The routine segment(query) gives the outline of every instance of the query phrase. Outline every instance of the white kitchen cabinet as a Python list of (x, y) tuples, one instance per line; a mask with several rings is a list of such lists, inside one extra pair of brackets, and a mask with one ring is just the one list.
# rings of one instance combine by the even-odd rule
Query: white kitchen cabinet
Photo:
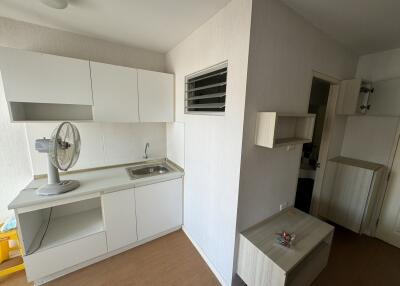
[(328, 167), (330, 170), (330, 178), (326, 178), (323, 183), (324, 198), (328, 199), (328, 206), (327, 219), (351, 230), (357, 233), (363, 233), (370, 234), (374, 231), (376, 219), (377, 205), (377, 199), (380, 180), (382, 174), (383, 166), (375, 163), (344, 157), (337, 157), (328, 161)]
[(174, 76), (171, 74), (142, 70), (138, 70), (138, 79), (139, 101), (139, 113), (141, 122), (174, 122)]
[(138, 107), (138, 96), (137, 69), (94, 62), (90, 62), (91, 73), (94, 105), (93, 110), (94, 120), (101, 122), (139, 122)]
[(182, 205), (183, 201), (182, 194), (182, 180), (181, 178), (135, 188), (137, 227), (138, 239), (141, 240), (182, 225)]
[(134, 189), (128, 189), (121, 191), (104, 194), (102, 197), (102, 203), (107, 239), (108, 251), (113, 251), (137, 241), (136, 225), (135, 204)]
[(5, 96), (8, 102), (44, 103), (57, 104), (92, 105), (92, 98), (89, 62), (84, 60), (26, 51), (8, 48), (0, 48), (0, 69), (5, 92)]

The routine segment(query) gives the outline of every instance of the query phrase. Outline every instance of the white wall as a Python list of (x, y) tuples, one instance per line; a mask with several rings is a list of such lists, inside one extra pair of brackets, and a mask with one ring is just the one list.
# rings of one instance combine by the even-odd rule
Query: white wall
[(2, 17), (0, 17), (0, 46), (9, 47), (46, 53), (75, 58), (95, 61), (112, 64), (147, 69), (157, 71), (164, 71), (165, 65), (165, 58), (164, 54), (148, 51), (138, 48), (130, 47), (72, 33), (31, 24)]
[(400, 47), (399, 49), (395, 49), (376, 53), (368, 54), (360, 57), (358, 63), (356, 76), (373, 82), (376, 81), (391, 79), (400, 77)]
[[(232, 0), (228, 5), (167, 54), (167, 68), (169, 72), (175, 73), (176, 103), (176, 120), (185, 124), (184, 141), (185, 148), (184, 157), (185, 174), (184, 215), (184, 229), (205, 256), (211, 266), (224, 284), (229, 285), (232, 277), (236, 222), (241, 150), (241, 143), (245, 97), (251, 9), (251, 1), (245, 0)], [(189, 115), (184, 115), (184, 76), (222, 62), (228, 59), (227, 100), (225, 116)]]
[[(71, 33), (43, 27), (0, 17), (0, 46), (29, 50), (114, 64), (141, 68), (158, 71), (164, 71), (165, 65), (165, 56), (162, 54), (116, 44)], [(166, 153), (165, 124), (157, 124), (79, 124), (83, 142), (82, 154), (78, 163), (77, 167), (93, 167), (108, 164), (117, 164), (129, 161), (139, 160), (144, 149), (144, 143), (148, 141), (151, 143), (150, 155), (158, 156)], [(0, 220), (11, 213), (7, 211), (7, 205), (29, 181), (32, 175), (31, 165), (26, 137), (25, 125), (20, 123), (10, 124), (3, 90), (0, 86), (0, 147)], [(26, 128), (29, 135), (29, 143), (31, 147), (34, 139), (50, 135), (55, 124), (27, 124)], [(45, 173), (44, 165), (45, 155), (33, 151), (32, 156), (35, 174)], [(164, 140), (160, 144), (159, 140)]]
[(362, 116), (361, 116), (350, 116), (347, 120), (346, 128), (342, 146), (341, 155), (357, 159), (369, 161), (386, 165), (388, 164), (389, 158), (391, 153), (396, 133), (396, 129), (399, 122), (399, 118), (395, 117)]
[(168, 158), (177, 164), (184, 169), (184, 158), (185, 142), (184, 135), (185, 130), (185, 126), (183, 122), (175, 122), (173, 123), (167, 123), (166, 129), (167, 137), (167, 158)]
[[(279, 211), (280, 204), (286, 202), (290, 205), (294, 203), (302, 145), (298, 145), (295, 149), (288, 151), (284, 148), (272, 149), (254, 146), (256, 115), (256, 111), (307, 112), (313, 75), (313, 71), (317, 71), (326, 75), (339, 79), (350, 78), (354, 76), (357, 61), (357, 57), (311, 25), (278, 0), (253, 0), (251, 39), (244, 127), (238, 215), (238, 232), (266, 218)], [(339, 127), (343, 127), (342, 121)]]
[[(387, 166), (390, 158), (390, 153), (394, 143), (396, 131), (399, 121), (399, 116), (352, 116), (347, 119), (347, 122), (341, 155), (379, 163)], [(400, 79), (400, 49), (396, 49), (387, 51), (360, 56), (357, 68), (356, 77), (375, 82), (379, 82), (380, 87), (386, 86), (384, 89), (386, 100), (395, 97), (400, 98), (399, 89), (400, 91), (400, 81), (395, 79)], [(374, 97), (379, 97), (380, 88), (374, 92)], [(393, 105), (400, 101), (394, 100), (387, 105)]]
[[(82, 143), (80, 156), (78, 162), (71, 170), (83, 169), (96, 167), (113, 165), (129, 163), (143, 160), (145, 145), (148, 141), (150, 143), (149, 154), (149, 158), (164, 158), (166, 155), (166, 133), (164, 124), (154, 123), (119, 124), (109, 123), (76, 123), (80, 133)], [(58, 125), (58, 123), (31, 123), (26, 124), (28, 144), (32, 163), (32, 167), (34, 175), (47, 174), (47, 155), (35, 151), (35, 139), (46, 137), (49, 138), (54, 130)]]
[(5, 99), (2, 81), (0, 76), (0, 222), (10, 215), (11, 215), (11, 212), (7, 210), (7, 205), (14, 197), (17, 192), (23, 188), (30, 180), (32, 176), (31, 166), (30, 162), (26, 137), (25, 128), (23, 124), (9, 124), (8, 107)]

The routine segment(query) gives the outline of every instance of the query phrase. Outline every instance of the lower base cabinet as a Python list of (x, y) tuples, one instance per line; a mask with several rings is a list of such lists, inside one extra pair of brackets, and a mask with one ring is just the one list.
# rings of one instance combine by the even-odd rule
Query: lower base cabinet
[(156, 235), (156, 234), (182, 225), (182, 206), (183, 202), (182, 189), (182, 178), (178, 179), (172, 180), (135, 188), (136, 215), (137, 217), (137, 231), (138, 239), (141, 240)]
[(141, 240), (148, 239), (144, 242), (178, 228), (182, 225), (182, 213), (183, 193), (182, 178), (170, 180), (124, 190), (107, 193), (95, 198), (78, 200), (72, 203), (63, 204), (52, 207), (54, 215), (49, 222), (48, 232), (41, 233), (47, 223), (42, 218), (50, 219), (51, 213), (50, 208), (40, 209), (29, 212), (17, 214), (20, 229), (22, 234), (21, 239), (27, 249), (33, 248), (36, 242), (33, 238), (43, 236), (46, 243), (32, 253), (23, 256), (28, 282), (34, 281), (36, 285), (40, 285), (66, 273), (78, 265), (89, 264), (96, 259), (96, 261), (107, 258), (113, 251), (121, 250), (125, 247), (132, 247)]
[(104, 194), (102, 197), (103, 217), (107, 236), (107, 241), (108, 251), (112, 251), (133, 243), (137, 241), (136, 224), (135, 206), (134, 189), (130, 189), (121, 191)]
[(30, 255), (24, 256), (25, 269), (28, 281), (34, 281), (53, 274), (78, 264), (102, 255), (107, 253), (106, 233), (103, 231), (65, 244), (34, 253)]

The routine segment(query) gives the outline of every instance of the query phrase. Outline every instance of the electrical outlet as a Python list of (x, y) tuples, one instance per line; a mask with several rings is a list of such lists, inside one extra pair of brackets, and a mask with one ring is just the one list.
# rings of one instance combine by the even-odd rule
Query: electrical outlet
[(281, 204), (280, 205), (280, 211), (281, 211), (287, 207), (289, 205), (287, 204), (289, 203), (285, 202)]

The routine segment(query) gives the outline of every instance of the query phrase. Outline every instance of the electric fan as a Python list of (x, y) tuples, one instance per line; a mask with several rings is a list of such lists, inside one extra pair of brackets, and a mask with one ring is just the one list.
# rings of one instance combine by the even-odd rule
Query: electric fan
[(69, 122), (63, 122), (54, 130), (50, 139), (43, 138), (35, 140), (35, 148), (39, 153), (48, 153), (48, 183), (37, 189), (37, 194), (42, 195), (55, 195), (74, 190), (80, 185), (79, 181), (73, 180), (68, 180), (60, 181), (59, 173), (58, 169), (65, 171), (74, 166), (78, 159), (80, 152), (80, 145), (81, 145), (79, 132), (76, 126)]

